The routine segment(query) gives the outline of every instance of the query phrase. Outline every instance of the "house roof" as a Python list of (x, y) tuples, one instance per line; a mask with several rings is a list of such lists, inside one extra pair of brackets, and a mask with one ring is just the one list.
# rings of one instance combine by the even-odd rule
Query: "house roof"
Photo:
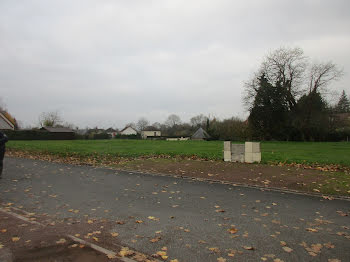
[(116, 130), (112, 128), (109, 128), (104, 131), (108, 132), (116, 132)]
[(190, 137), (193, 139), (205, 139), (210, 138), (209, 134), (203, 129), (201, 127)]
[(153, 129), (151, 130), (144, 130), (140, 132), (161, 132), (161, 130)]
[(0, 117), (4, 119), (5, 121), (10, 127), (15, 128), (16, 121), (15, 120), (8, 112), (4, 111), (0, 111)]
[(47, 130), (48, 132), (57, 133), (70, 133), (75, 132), (72, 129), (64, 127), (43, 127), (42, 130)]
[(120, 131), (121, 132), (125, 131), (127, 128), (131, 128), (132, 129), (136, 132), (138, 131), (136, 130), (132, 127), (130, 126), (126, 126), (125, 128)]

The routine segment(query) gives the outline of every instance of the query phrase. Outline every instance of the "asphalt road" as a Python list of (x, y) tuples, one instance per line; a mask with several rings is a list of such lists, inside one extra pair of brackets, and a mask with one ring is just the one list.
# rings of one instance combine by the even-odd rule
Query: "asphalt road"
[(168, 177), (156, 176), (134, 172), (126, 172), (109, 169), (67, 165), (26, 159), (5, 158), (3, 178), (0, 182), (0, 204), (12, 203), (14, 207), (39, 214), (48, 214), (53, 219), (73, 218), (77, 220), (96, 219), (105, 219), (109, 221), (122, 221), (126, 224), (116, 224), (112, 230), (119, 233), (118, 240), (124, 245), (147, 254), (152, 254), (166, 247), (170, 259), (192, 262), (199, 261), (216, 261), (221, 257), (231, 261), (280, 261), (330, 261), (337, 259), (350, 262), (350, 202), (341, 200), (328, 200), (317, 197), (275, 192), (263, 191), (256, 189)]

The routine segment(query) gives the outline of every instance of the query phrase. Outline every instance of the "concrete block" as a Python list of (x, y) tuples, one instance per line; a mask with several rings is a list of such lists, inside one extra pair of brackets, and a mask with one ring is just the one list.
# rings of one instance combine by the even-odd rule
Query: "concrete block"
[(245, 145), (243, 144), (232, 144), (232, 154), (244, 154), (245, 152)]
[(231, 141), (224, 141), (224, 151), (232, 151), (232, 145)]
[(231, 162), (232, 160), (231, 151), (224, 151), (224, 161), (227, 162)]
[(248, 154), (246, 151), (245, 156), (245, 162), (248, 163), (252, 163), (256, 162), (260, 163), (261, 161), (261, 153), (252, 153), (248, 152)]
[(244, 162), (245, 160), (245, 145), (243, 144), (232, 144), (232, 162)]
[(253, 153), (253, 161), (259, 163), (261, 162), (261, 153)]
[(245, 155), (243, 154), (235, 154), (237, 155), (232, 154), (231, 161), (234, 162), (239, 162), (244, 163), (245, 161)]
[(260, 142), (245, 142), (245, 153), (259, 153), (261, 152), (260, 147)]

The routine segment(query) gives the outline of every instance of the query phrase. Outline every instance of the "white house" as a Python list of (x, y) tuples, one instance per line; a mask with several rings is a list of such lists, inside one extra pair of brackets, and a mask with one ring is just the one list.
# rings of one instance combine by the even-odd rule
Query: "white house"
[(130, 126), (125, 127), (122, 131), (121, 129), (120, 133), (122, 135), (137, 135), (137, 131), (133, 128)]
[(155, 131), (141, 131), (141, 138), (143, 139), (147, 139), (147, 137), (160, 137), (161, 135), (161, 131), (157, 130), (153, 130)]
[(8, 113), (4, 112), (0, 112), (0, 130), (13, 130), (15, 129), (15, 125), (14, 121), (10, 115)]

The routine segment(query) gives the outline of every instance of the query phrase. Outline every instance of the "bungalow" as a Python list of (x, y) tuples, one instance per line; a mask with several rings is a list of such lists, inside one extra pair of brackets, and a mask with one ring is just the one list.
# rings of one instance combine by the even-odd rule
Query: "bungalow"
[(210, 138), (210, 136), (205, 130), (200, 127), (191, 137), (192, 140), (206, 140)]
[(150, 131), (141, 131), (141, 138), (143, 139), (147, 139), (149, 136), (149, 138), (160, 137), (161, 135), (161, 131), (157, 130), (152, 130)]
[(0, 111), (0, 130), (13, 130), (15, 129), (15, 125), (16, 123), (15, 119), (10, 116), (6, 111)]
[(52, 139), (62, 140), (60, 139), (68, 140), (75, 139), (75, 133), (72, 129), (64, 127), (43, 127), (39, 130), (46, 131), (52, 134), (51, 136), (51, 140)]
[(108, 128), (106, 131), (106, 132), (111, 138), (115, 138), (117, 134), (117, 130), (116, 130), (112, 128)]
[(125, 127), (122, 131), (121, 129), (120, 133), (122, 135), (137, 135), (137, 131), (132, 127), (130, 126)]

